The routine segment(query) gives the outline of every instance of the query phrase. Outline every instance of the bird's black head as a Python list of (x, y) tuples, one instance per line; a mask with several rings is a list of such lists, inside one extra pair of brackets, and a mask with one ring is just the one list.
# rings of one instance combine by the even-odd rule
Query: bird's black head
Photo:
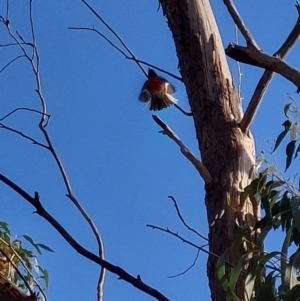
[(148, 71), (148, 78), (158, 77), (157, 76), (157, 74), (154, 69), (149, 68)]

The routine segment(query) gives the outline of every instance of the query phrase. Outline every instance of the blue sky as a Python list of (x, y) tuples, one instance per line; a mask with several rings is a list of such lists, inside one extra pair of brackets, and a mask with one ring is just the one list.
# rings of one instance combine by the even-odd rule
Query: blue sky
[[(75, 194), (97, 225), (104, 240), (106, 259), (135, 275), (140, 274), (144, 281), (159, 290), (172, 300), (210, 300), (206, 274), (206, 254), (200, 254), (196, 266), (183, 276), (172, 279), (166, 277), (182, 272), (191, 265), (196, 255), (197, 251), (166, 234), (144, 227), (149, 223), (167, 227), (182, 234), (200, 245), (206, 243), (185, 230), (178, 219), (172, 204), (166, 197), (172, 194), (177, 200), (183, 214), (189, 224), (206, 236), (208, 231), (204, 202), (203, 182), (189, 162), (182, 156), (175, 144), (166, 137), (158, 134), (159, 128), (152, 120), (151, 114), (137, 98), (145, 77), (133, 62), (125, 59), (98, 36), (90, 32), (67, 30), (69, 26), (94, 26), (108, 35), (107, 31), (79, 0), (32, 1), (37, 43), (41, 59), (41, 73), (42, 87), (51, 117), (48, 129), (54, 145), (66, 169)], [(77, 254), (43, 219), (33, 213), (33, 208), (9, 189), (0, 184), (1, 220), (8, 222), (16, 235), (27, 234), (51, 247), (56, 253), (46, 253), (40, 258), (41, 265), (49, 270), (50, 282), (47, 294), (50, 300), (65, 298), (75, 300), (96, 300), (96, 286), (99, 267)], [(61, 177), (50, 153), (2, 129), (0, 133), (1, 145), (1, 155), (0, 170), (30, 193), (39, 191), (44, 206), (87, 248), (96, 252), (96, 244), (89, 228), (67, 198)], [(171, 35), (161, 11), (157, 11), (158, 1), (101, 1), (91, 0), (90, 3), (122, 37), (137, 57), (179, 75), (177, 69), (177, 59)], [(252, 34), (262, 49), (269, 53), (275, 52), (293, 26), (297, 16), (293, 1), (239, 1), (236, 4)], [(297, 99), (294, 86), (276, 75), (268, 91), (252, 128), (256, 140), (257, 152), (271, 149), (270, 143), (281, 131), (281, 124), (284, 120), (283, 105), (288, 101), (287, 92)], [(19, 60), (0, 74), (1, 96), (1, 116), (17, 107), (31, 107), (40, 110), (40, 103), (34, 92), (35, 87), (29, 64), (23, 60)], [(199, 155), (192, 118), (186, 117), (174, 108), (170, 108), (157, 114), (170, 125), (183, 141), (195, 154)], [(148, 296), (111, 274), (107, 274), (104, 300), (151, 300)], [(16, 30), (26, 39), (30, 38), (28, 18), (28, 1), (15, 0), (10, 3), (11, 30)], [(222, 2), (213, 0), (212, 4), (225, 46), (235, 40), (235, 28)], [(24, 112), (14, 114), (6, 123), (40, 140), (42, 136), (37, 128), (38, 116)], [(262, 70), (242, 65), (243, 79), (242, 86), (243, 106), (246, 107)], [(189, 109), (184, 85), (170, 78), (177, 89), (176, 96), (184, 109)], [(17, 48), (1, 49), (0, 68), (19, 53)], [(300, 68), (299, 56), (300, 46), (296, 45), (286, 60), (296, 68)], [(280, 148), (277, 155), (280, 166), (284, 168), (284, 148)], [(0, 29), (1, 43), (9, 42), (3, 25)], [(0, 14), (5, 15), (6, 1), (0, 0)], [(236, 63), (229, 59), (230, 67), (236, 79)], [(272, 249), (276, 246), (271, 242), (268, 248)]]

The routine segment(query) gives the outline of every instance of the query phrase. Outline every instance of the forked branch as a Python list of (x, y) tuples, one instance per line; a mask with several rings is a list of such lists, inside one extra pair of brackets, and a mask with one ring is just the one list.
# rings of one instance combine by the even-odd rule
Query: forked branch
[(33, 197), (28, 194), (28, 193), (15, 183), (0, 173), (0, 181), (2, 182), (12, 189), (33, 206), (35, 207), (37, 213), (51, 224), (66, 241), (80, 254), (86, 258), (96, 263), (114, 274), (118, 275), (120, 279), (125, 281), (131, 284), (138, 289), (160, 301), (171, 301), (169, 299), (157, 290), (148, 285), (144, 282), (138, 277), (134, 277), (124, 270), (118, 266), (116, 266), (107, 261), (102, 259), (102, 258), (86, 249), (76, 241), (56, 219), (45, 209), (40, 201), (39, 195), (36, 191)]
[[(265, 70), (257, 85), (253, 95), (245, 112), (245, 114), (240, 124), (241, 131), (244, 133), (247, 133), (252, 123), (261, 103), (264, 94), (275, 72), (269, 70)], [(300, 33), (300, 6), (299, 2), (295, 5), (298, 12), (298, 17), (295, 25), (286, 39), (281, 46), (273, 55), (275, 57), (279, 57), (283, 59), (288, 53), (298, 38)]]
[(256, 49), (260, 49), (259, 48), (255, 41), (252, 37), (249, 31), (246, 27), (235, 6), (232, 0), (223, 0), (223, 1), (227, 8), (234, 22), (235, 23), (242, 34), (246, 41), (247, 45), (250, 45), (256, 48)]
[(285, 62), (279, 57), (274, 57), (264, 53), (264, 52), (256, 50), (255, 48), (245, 47), (237, 45), (231, 43), (226, 50), (226, 54), (233, 59), (246, 64), (251, 65), (265, 69), (279, 74), (284, 77), (291, 82), (296, 85), (297, 89), (300, 89), (300, 72), (296, 69), (292, 67)]

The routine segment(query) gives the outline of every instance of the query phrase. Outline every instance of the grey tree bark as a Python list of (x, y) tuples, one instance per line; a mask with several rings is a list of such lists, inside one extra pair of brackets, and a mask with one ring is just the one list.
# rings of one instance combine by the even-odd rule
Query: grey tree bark
[[(240, 194), (244, 187), (248, 185), (250, 171), (255, 162), (255, 150), (253, 137), (250, 132), (244, 133), (240, 130), (239, 125), (243, 115), (240, 101), (232, 81), (219, 31), (210, 5), (209, 0), (159, 0), (173, 36), (179, 62), (179, 67), (186, 89), (193, 116), (202, 162), (211, 174), (213, 181), (205, 186), (206, 193), (205, 198), (209, 228), (209, 236), (210, 252), (219, 255), (232, 246), (237, 229), (237, 223), (251, 227), (255, 222), (257, 214), (257, 208), (248, 198), (244, 207), (240, 208)], [(216, 275), (216, 264), (218, 259), (210, 254), (207, 264), (207, 272), (212, 301), (226, 301), (225, 294)], [(229, 249), (227, 260), (233, 265), (238, 261), (245, 250), (242, 246)], [(240, 279), (236, 289), (236, 295), (244, 301), (244, 279)]]

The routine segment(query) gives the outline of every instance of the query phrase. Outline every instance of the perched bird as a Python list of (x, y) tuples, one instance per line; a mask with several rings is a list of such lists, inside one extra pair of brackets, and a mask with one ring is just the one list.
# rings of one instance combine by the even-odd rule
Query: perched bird
[(139, 96), (139, 100), (143, 102), (149, 102), (149, 110), (154, 111), (160, 110), (176, 103), (177, 103), (177, 99), (172, 96), (175, 92), (174, 86), (170, 84), (167, 80), (157, 75), (157, 74), (154, 70), (149, 68), (148, 73), (148, 80), (144, 84), (142, 88)]

